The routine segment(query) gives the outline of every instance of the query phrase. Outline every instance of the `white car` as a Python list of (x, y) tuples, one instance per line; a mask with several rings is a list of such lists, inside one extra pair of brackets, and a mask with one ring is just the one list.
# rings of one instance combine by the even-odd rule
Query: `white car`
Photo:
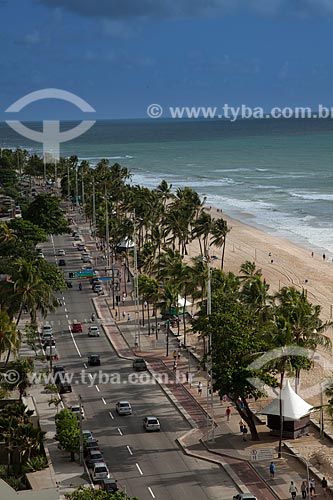
[(98, 462), (93, 464), (92, 473), (92, 478), (93, 482), (102, 481), (100, 480), (106, 479), (110, 477), (110, 474), (107, 465), (103, 462)]
[(116, 405), (116, 411), (118, 414), (119, 415), (131, 415), (132, 413), (132, 408), (129, 402), (127, 401), (118, 401)]
[(143, 426), (146, 431), (160, 431), (161, 427), (158, 418), (151, 416), (147, 417), (146, 416), (143, 420)]
[(88, 256), (90, 255), (82, 255), (82, 257), (81, 258), (83, 263), (90, 263), (91, 261), (90, 257)]
[(98, 284), (96, 284), (93, 289), (94, 292), (99, 294), (103, 294), (104, 292), (102, 285)]
[(99, 337), (100, 335), (100, 331), (98, 326), (96, 325), (90, 325), (88, 329), (88, 336), (93, 337)]
[(65, 250), (63, 249), (59, 249), (57, 253), (58, 256), (65, 256)]
[(81, 413), (81, 418), (84, 419), (85, 417), (84, 411), (82, 406), (78, 405), (71, 406), (71, 410), (79, 419)]
[(49, 324), (44, 324), (42, 328), (42, 332), (43, 336), (46, 334), (51, 334), (52, 336), (53, 332), (53, 329), (51, 325)]

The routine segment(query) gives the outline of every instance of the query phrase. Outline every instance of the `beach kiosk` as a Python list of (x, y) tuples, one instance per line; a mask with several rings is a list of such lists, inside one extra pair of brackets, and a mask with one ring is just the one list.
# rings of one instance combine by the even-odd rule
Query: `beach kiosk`
[[(304, 401), (300, 396), (295, 393), (290, 384), (288, 379), (285, 386), (281, 391), (282, 403), (283, 425), (283, 438), (295, 439), (309, 433), (310, 418), (310, 414), (313, 410), (313, 406)], [(276, 436), (280, 436), (280, 397), (279, 396), (257, 414), (267, 415), (267, 425), (271, 431), (271, 435)]]

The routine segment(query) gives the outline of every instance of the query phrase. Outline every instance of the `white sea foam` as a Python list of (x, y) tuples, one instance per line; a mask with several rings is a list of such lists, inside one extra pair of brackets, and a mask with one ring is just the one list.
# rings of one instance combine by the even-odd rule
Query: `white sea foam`
[(315, 201), (315, 200), (332, 201), (333, 199), (333, 194), (326, 193), (310, 192), (306, 193), (298, 192), (291, 192), (289, 193), (291, 197), (299, 198), (304, 200)]

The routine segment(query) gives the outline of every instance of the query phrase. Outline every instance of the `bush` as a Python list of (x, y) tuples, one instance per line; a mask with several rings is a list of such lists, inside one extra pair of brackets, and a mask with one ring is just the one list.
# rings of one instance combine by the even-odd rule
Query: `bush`
[(43, 455), (38, 455), (28, 460), (27, 461), (23, 469), (25, 473), (34, 472), (41, 470), (42, 470), (48, 467), (48, 463), (47, 458)]

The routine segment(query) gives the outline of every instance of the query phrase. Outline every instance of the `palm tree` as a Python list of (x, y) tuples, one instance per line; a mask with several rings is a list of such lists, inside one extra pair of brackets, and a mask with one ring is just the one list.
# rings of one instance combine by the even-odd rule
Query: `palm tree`
[[(315, 351), (319, 345), (326, 349), (331, 349), (332, 344), (330, 338), (323, 334), (332, 324), (332, 322), (323, 323), (319, 316), (320, 314), (320, 306), (311, 304), (307, 298), (306, 292), (303, 289), (300, 293), (295, 287), (284, 287), (274, 296), (277, 302), (276, 309), (276, 314), (285, 318), (289, 322), (294, 341), (298, 346)], [(296, 367), (295, 393), (297, 391), (301, 368)]]
[(223, 269), (224, 265), (225, 250), (226, 244), (226, 238), (227, 234), (230, 230), (227, 225), (227, 222), (223, 218), (219, 218), (214, 221), (211, 230), (212, 236), (210, 244), (219, 247), (217, 248), (222, 248), (221, 265), (221, 269)]
[(198, 239), (199, 243), (201, 256), (207, 257), (209, 252), (209, 237), (211, 234), (213, 227), (213, 220), (210, 214), (208, 214), (205, 210), (201, 210), (197, 218), (194, 222), (192, 232), (192, 237)]
[(0, 357), (7, 352), (13, 351), (16, 355), (20, 347), (21, 343), (21, 334), (16, 325), (11, 320), (8, 314), (4, 311), (0, 309)]

